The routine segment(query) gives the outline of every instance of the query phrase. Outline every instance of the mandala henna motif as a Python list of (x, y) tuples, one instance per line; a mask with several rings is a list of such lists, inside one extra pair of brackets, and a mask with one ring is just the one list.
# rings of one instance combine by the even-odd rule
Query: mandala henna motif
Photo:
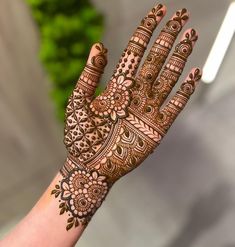
[(60, 199), (60, 214), (68, 213), (67, 230), (80, 225), (86, 225), (105, 198), (112, 185), (120, 178), (141, 164), (146, 157), (159, 145), (162, 139), (175, 119), (186, 104), (194, 90), (197, 82), (201, 76), (201, 71), (194, 68), (175, 95), (162, 110), (162, 104), (168, 96), (182, 72), (188, 57), (191, 53), (197, 38), (195, 30), (191, 29), (185, 32), (181, 40), (163, 69), (162, 68), (171, 49), (178, 35), (188, 18), (186, 9), (179, 10), (165, 26), (151, 48), (150, 52), (137, 75), (137, 70), (148, 43), (154, 30), (166, 12), (164, 5), (158, 5), (144, 18), (130, 40), (104, 92), (94, 99), (94, 92), (107, 62), (106, 55), (107, 51), (101, 43), (93, 46), (86, 66), (68, 102), (66, 113), (65, 135), (64, 142), (68, 151), (68, 157), (60, 172), (63, 178), (51, 193)]
[(132, 78), (128, 78), (125, 74), (121, 74), (121, 75), (112, 78), (112, 80), (108, 85), (104, 93), (96, 98), (91, 104), (91, 111), (96, 115), (102, 117), (109, 117), (110, 115), (111, 120), (116, 121), (118, 117), (119, 118), (122, 118), (127, 116), (127, 107), (129, 106), (131, 97), (130, 89), (133, 84), (133, 80)]
[(61, 181), (52, 192), (52, 194), (55, 194), (55, 197), (61, 196), (62, 201), (59, 206), (61, 209), (60, 214), (62, 214), (69, 211), (72, 217), (68, 219), (67, 231), (73, 226), (78, 226), (78, 224), (87, 224), (89, 218), (96, 210), (100, 206), (108, 191), (108, 183), (103, 181), (106, 179), (104, 176), (99, 176), (97, 172), (88, 173), (88, 172), (76, 168), (70, 171), (68, 176)]

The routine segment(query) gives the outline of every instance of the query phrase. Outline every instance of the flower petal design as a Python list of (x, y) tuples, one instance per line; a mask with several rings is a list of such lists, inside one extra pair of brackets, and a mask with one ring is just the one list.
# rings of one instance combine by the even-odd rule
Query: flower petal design
[[(106, 163), (107, 159), (105, 156), (101, 161), (100, 163), (102, 164)], [(95, 168), (98, 170), (99, 168), (100, 170), (100, 164), (98, 164)]]
[(130, 79), (126, 79), (125, 81), (124, 79), (123, 85), (127, 86), (125, 87), (130, 87), (133, 83), (134, 82)]
[(71, 196), (71, 192), (67, 190), (63, 191), (62, 192), (62, 198), (66, 199), (70, 197)]
[(66, 191), (70, 190), (69, 186), (64, 180), (61, 185), (62, 189)]
[(113, 110), (110, 115), (111, 119), (114, 121), (116, 121), (117, 117), (116, 111)]
[(122, 75), (120, 75), (117, 79), (117, 83), (119, 84), (123, 84), (124, 80), (124, 76)]
[[(101, 202), (108, 192), (108, 185), (106, 181), (106, 177), (101, 175), (101, 177), (97, 171), (89, 172), (84, 170), (80, 170), (76, 169), (70, 173), (68, 178), (61, 182), (61, 199), (66, 202), (68, 211), (73, 215), (73, 217), (83, 218), (88, 215), (92, 215), (96, 210), (99, 206)], [(81, 187), (77, 191), (77, 183)], [(88, 181), (85, 181), (87, 177)], [(74, 178), (74, 174), (76, 175)], [(72, 180), (69, 178), (73, 178)]]
[(126, 112), (122, 109), (122, 110), (117, 111), (117, 115), (121, 117), (122, 117), (126, 116)]
[(95, 170), (92, 174), (92, 177), (96, 180), (98, 178), (98, 174)]
[(98, 181), (103, 181), (107, 178), (104, 176), (99, 176), (98, 179)]
[(131, 97), (130, 87), (133, 85), (134, 81), (132, 78), (126, 77), (126, 74), (122, 74), (120, 75), (112, 78), (110, 82), (109, 82), (105, 91), (94, 100), (91, 104), (90, 108), (95, 115), (98, 115), (102, 117), (107, 117), (109, 116), (114, 122), (116, 121), (118, 117), (124, 117), (128, 114), (126, 114), (127, 108), (129, 105)]

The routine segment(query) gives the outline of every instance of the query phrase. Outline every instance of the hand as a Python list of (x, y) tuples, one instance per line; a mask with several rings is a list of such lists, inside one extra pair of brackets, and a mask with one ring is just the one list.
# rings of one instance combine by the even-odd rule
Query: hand
[(181, 74), (188, 58), (198, 37), (195, 29), (188, 29), (183, 35), (180, 42), (176, 46), (174, 51), (167, 63), (163, 66), (179, 33), (189, 18), (186, 8), (176, 12), (163, 29), (151, 49), (140, 70), (137, 72), (140, 63), (148, 43), (154, 30), (166, 13), (166, 7), (160, 4), (151, 10), (141, 23), (131, 38), (127, 47), (124, 51), (104, 92), (94, 99), (94, 94), (107, 61), (106, 56), (107, 51), (102, 44), (95, 44), (92, 48), (87, 63), (69, 100), (66, 112), (66, 121), (64, 142), (68, 151), (68, 157), (61, 171), (63, 179), (52, 192), (57, 198), (60, 194), (61, 202), (60, 206), (62, 215), (66, 211), (69, 215), (67, 229), (80, 224), (86, 224), (99, 206), (100, 206), (108, 191), (115, 181), (138, 166), (158, 145), (178, 115), (184, 107), (194, 90), (197, 82), (202, 75), (198, 68), (192, 70), (177, 92), (163, 108), (162, 106)]

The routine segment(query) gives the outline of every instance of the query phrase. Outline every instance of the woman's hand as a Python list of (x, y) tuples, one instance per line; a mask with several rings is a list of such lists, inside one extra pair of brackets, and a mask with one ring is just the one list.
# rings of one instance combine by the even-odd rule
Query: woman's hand
[(61, 171), (63, 178), (51, 193), (60, 198), (60, 214), (68, 213), (67, 230), (75, 226), (87, 224), (89, 220), (96, 210), (100, 206), (108, 191), (114, 182), (138, 166), (159, 144), (178, 115), (184, 107), (194, 90), (197, 82), (201, 76), (200, 70), (196, 68), (192, 70), (177, 92), (164, 107), (162, 106), (181, 74), (188, 58), (198, 37), (195, 29), (188, 29), (183, 35), (180, 42), (175, 46), (173, 54), (165, 64), (167, 58), (178, 35), (189, 18), (188, 13), (185, 9), (177, 11), (172, 18), (168, 21), (153, 45), (139, 72), (138, 68), (148, 43), (154, 30), (165, 14), (166, 10), (165, 6), (159, 4), (151, 10), (141, 23), (131, 38), (127, 47), (124, 51), (104, 92), (95, 98), (94, 94), (107, 61), (106, 55), (107, 51), (102, 44), (95, 44), (92, 48), (87, 63), (69, 100), (66, 112), (66, 121), (64, 142), (68, 151), (68, 157)]

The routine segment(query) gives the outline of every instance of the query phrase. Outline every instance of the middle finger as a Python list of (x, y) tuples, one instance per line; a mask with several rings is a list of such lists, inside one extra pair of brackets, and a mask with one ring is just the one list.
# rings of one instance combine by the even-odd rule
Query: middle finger
[(163, 29), (156, 40), (150, 51), (137, 76), (136, 79), (137, 84), (140, 83), (147, 83), (151, 89), (153, 83), (156, 79), (165, 62), (178, 35), (189, 18), (189, 14), (185, 8), (176, 12)]

